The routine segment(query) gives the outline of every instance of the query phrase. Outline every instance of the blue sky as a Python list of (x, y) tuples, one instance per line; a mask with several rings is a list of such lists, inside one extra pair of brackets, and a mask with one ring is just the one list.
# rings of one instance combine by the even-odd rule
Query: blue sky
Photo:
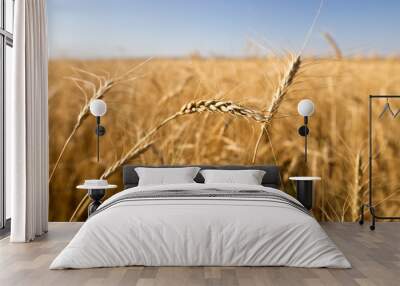
[[(299, 50), (319, 5), (319, 0), (160, 0), (48, 0), (47, 5), (50, 52), (50, 57), (89, 58), (131, 57), (156, 56), (184, 56), (196, 52), (203, 55), (244, 56), (251, 55), (255, 50), (248, 50), (248, 43), (254, 41), (279, 51), (289, 50), (295, 52)], [(364, 54), (362, 55), (378, 54), (385, 55), (400, 54), (400, 0), (325, 0), (320, 17), (305, 51), (307, 54), (324, 55), (332, 51), (321, 36), (322, 31), (332, 34), (345, 54), (349, 55)]]

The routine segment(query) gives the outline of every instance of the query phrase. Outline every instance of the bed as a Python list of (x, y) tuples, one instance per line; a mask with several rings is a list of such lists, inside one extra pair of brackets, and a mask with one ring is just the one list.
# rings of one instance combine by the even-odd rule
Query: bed
[(50, 265), (50, 269), (112, 267), (138, 265), (151, 266), (272, 266), (350, 268), (350, 263), (309, 212), (294, 198), (279, 190), (280, 181), (279, 170), (277, 166), (197, 166), (202, 169), (245, 170), (265, 170), (260, 185), (205, 183), (202, 175), (198, 172), (193, 183), (143, 186), (138, 186), (139, 178), (134, 165), (124, 166), (123, 173), (124, 190), (107, 199), (99, 208), (84, 224), (72, 240)]

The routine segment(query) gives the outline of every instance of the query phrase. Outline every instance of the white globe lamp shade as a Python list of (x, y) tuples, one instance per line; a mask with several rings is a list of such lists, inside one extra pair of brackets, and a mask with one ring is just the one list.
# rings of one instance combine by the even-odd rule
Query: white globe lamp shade
[(298, 112), (301, 116), (306, 117), (311, 116), (314, 112), (314, 104), (311, 100), (307, 99), (302, 99), (298, 104)]
[(99, 99), (94, 99), (96, 100), (92, 100), (90, 104), (90, 111), (92, 114), (93, 115), (97, 117), (100, 117), (106, 114), (107, 110), (107, 106), (105, 102), (104, 101)]

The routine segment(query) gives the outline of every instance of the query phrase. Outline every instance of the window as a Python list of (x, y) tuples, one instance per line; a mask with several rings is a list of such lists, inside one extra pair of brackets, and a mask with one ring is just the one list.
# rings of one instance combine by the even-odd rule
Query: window
[(5, 152), (4, 147), (4, 132), (5, 128), (4, 115), (5, 110), (4, 110), (6, 94), (11, 93), (11, 78), (12, 60), (13, 30), (14, 0), (0, 0), (0, 79), (0, 228), (4, 228), (9, 225), (8, 223), (11, 216), (10, 207), (10, 194), (5, 190), (4, 183), (4, 156)]

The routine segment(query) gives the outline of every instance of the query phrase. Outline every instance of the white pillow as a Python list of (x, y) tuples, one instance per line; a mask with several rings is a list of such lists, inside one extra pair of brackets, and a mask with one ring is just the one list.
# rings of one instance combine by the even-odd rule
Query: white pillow
[(171, 168), (156, 168), (158, 167), (150, 168), (142, 167), (138, 167), (134, 169), (137, 173), (139, 178), (138, 186), (153, 185), (176, 184), (195, 183), (194, 179), (201, 168), (197, 167), (193, 167)]
[(205, 169), (200, 171), (205, 180), (205, 184), (216, 183), (229, 183), (240, 184), (257, 185), (261, 185), (264, 176), (266, 172), (261, 170), (221, 170), (209, 169)]

